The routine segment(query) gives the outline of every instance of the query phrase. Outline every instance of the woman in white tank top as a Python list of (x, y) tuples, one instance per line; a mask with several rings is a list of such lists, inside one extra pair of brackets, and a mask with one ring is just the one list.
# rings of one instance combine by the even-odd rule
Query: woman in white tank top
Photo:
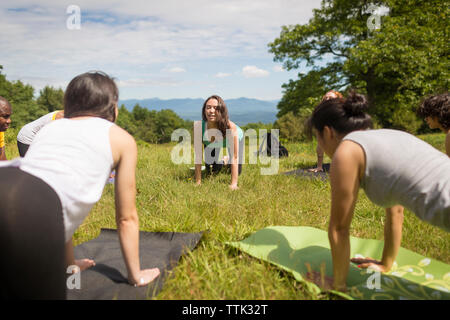
[[(334, 99), (323, 101), (315, 108), (307, 127), (310, 135), (315, 133), (319, 145), (332, 160), (330, 171), (331, 195), (331, 213), (328, 232), (333, 262), (333, 279), (328, 279), (328, 286), (338, 290), (346, 291), (346, 282), (350, 261), (358, 264), (362, 268), (370, 267), (376, 271), (385, 272), (389, 271), (395, 261), (401, 242), (404, 206), (412, 211), (421, 219), (450, 232), (450, 160), (446, 155), (419, 139), (407, 133), (395, 130), (369, 130), (373, 124), (370, 117), (365, 111), (368, 105), (364, 96), (351, 92), (347, 99)], [(381, 260), (350, 258), (350, 226), (360, 186), (364, 189), (369, 199), (376, 204), (386, 208), (386, 215), (383, 254)]]
[[(130, 284), (141, 286), (147, 285), (159, 275), (159, 269), (141, 269), (139, 255), (139, 230), (138, 217), (135, 202), (135, 171), (137, 160), (137, 147), (133, 137), (114, 123), (118, 113), (118, 90), (114, 81), (105, 74), (98, 72), (92, 72), (77, 76), (69, 84), (64, 95), (64, 119), (52, 122), (41, 129), (36, 136), (25, 157), (9, 161), (6, 166), (19, 168), (17, 175), (24, 175), (26, 179), (38, 178), (53, 189), (59, 199), (64, 224), (66, 265), (77, 265), (82, 271), (96, 264), (90, 259), (74, 260), (72, 235), (89, 213), (92, 207), (99, 199), (112, 169), (116, 170), (115, 184), (116, 214), (117, 227), (123, 255), (128, 272), (128, 279)], [(35, 214), (39, 216), (41, 208), (35, 208)], [(15, 184), (15, 179), (8, 184)], [(45, 210), (53, 211), (53, 207)], [(40, 194), (38, 188), (35, 194)], [(36, 250), (45, 249), (37, 247)]]

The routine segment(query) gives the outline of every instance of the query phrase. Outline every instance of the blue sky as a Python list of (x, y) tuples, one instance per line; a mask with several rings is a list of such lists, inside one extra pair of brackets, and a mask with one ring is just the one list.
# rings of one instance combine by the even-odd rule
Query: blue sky
[[(75, 75), (91, 70), (101, 70), (115, 77), (119, 86), (121, 99), (140, 99), (158, 97), (162, 99), (181, 98), (204, 98), (212, 94), (218, 94), (227, 99), (245, 97), (272, 100), (280, 99), (282, 95), (282, 85), (306, 70), (284, 71), (280, 63), (273, 62), (273, 55), (268, 52), (267, 44), (279, 36), (282, 25), (307, 23), (312, 16), (312, 9), (320, 7), (320, 0), (178, 0), (80, 1), (76, 0), (66, 1), (43, 0), (39, 1), (3, 0), (0, 4), (0, 38), (2, 43), (0, 64), (9, 80), (21, 80), (34, 86), (38, 91), (46, 85), (64, 88)], [(67, 20), (74, 16), (66, 12), (70, 4), (80, 7), (80, 30), (67, 29)]]

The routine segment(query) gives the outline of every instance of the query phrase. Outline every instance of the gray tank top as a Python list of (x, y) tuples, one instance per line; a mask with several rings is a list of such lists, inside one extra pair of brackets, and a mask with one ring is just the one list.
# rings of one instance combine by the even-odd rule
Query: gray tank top
[(366, 160), (366, 166), (364, 176), (361, 182), (361, 186), (370, 200), (376, 204), (385, 208), (400, 204), (416, 214), (420, 219), (450, 232), (450, 158), (446, 155), (425, 142), (406, 132), (388, 129), (355, 131), (347, 135), (342, 139), (352, 141), (360, 145), (364, 149)]

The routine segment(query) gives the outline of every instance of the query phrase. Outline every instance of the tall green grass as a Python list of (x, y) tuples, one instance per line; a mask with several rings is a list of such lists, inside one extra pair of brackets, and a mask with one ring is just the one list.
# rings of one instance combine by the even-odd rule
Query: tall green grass
[[(312, 226), (323, 230), (327, 229), (330, 207), (330, 187), (328, 182), (283, 175), (261, 176), (260, 171), (261, 165), (244, 165), (239, 181), (239, 191), (229, 191), (230, 175), (224, 174), (202, 179), (202, 186), (194, 187), (192, 165), (176, 165), (172, 163), (170, 155), (175, 144), (153, 145), (139, 142), (139, 155), (137, 171), (137, 203), (141, 230), (152, 231), (194, 232), (207, 231), (196, 249), (184, 255), (166, 282), (161, 292), (155, 299), (329, 299), (334, 297), (327, 294), (318, 296), (310, 293), (290, 275), (267, 263), (262, 262), (225, 245), (225, 241), (241, 240), (258, 230), (271, 225)], [(450, 264), (450, 234), (420, 221), (411, 212), (405, 211), (402, 246), (408, 249)], [(75, 245), (97, 237), (101, 228), (115, 228), (114, 209), (114, 187), (107, 184), (101, 199), (95, 206), (89, 216), (75, 233), (74, 240)], [(384, 210), (371, 203), (361, 190), (352, 223), (351, 235), (363, 238), (383, 239)], [(315, 143), (287, 144), (290, 156), (280, 160), (280, 172), (315, 165)], [(444, 152), (444, 138), (443, 134), (419, 136)], [(15, 131), (7, 134), (7, 154), (10, 159), (18, 155), (15, 144)]]

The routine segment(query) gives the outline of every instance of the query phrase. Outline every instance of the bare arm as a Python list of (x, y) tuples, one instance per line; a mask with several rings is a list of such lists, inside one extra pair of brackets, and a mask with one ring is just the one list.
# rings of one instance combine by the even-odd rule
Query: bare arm
[(233, 155), (230, 160), (231, 161), (230, 166), (231, 164), (231, 182), (230, 187), (233, 191), (234, 190), (238, 188), (238, 167), (239, 151), (240, 153), (239, 146), (239, 142), (237, 132), (233, 135)]
[(200, 121), (196, 121), (195, 123), (194, 121), (194, 157), (195, 171), (194, 176), (196, 184), (199, 185), (201, 184), (201, 169), (203, 156), (202, 135), (202, 130), (201, 123)]
[(380, 272), (386, 272), (390, 270), (398, 254), (401, 243), (402, 234), (403, 216), (404, 209), (400, 204), (386, 209), (386, 219), (384, 229), (384, 244), (383, 253), (381, 261), (369, 257), (365, 258), (353, 258), (351, 261), (358, 264), (360, 268), (371, 268)]
[(145, 285), (152, 281), (159, 273), (158, 269), (153, 269), (141, 270), (139, 255), (139, 227), (138, 216), (135, 202), (136, 190), (135, 171), (137, 160), (137, 147), (133, 137), (117, 126), (111, 128), (110, 135), (114, 161), (116, 165), (115, 190), (116, 220), (121, 247), (128, 273), (128, 279), (131, 284), (141, 285)]
[(7, 160), (7, 158), (5, 152), (5, 147), (1, 148), (0, 149), (0, 161)]
[(386, 209), (386, 218), (384, 230), (384, 247), (382, 259), (381, 263), (384, 270), (380, 271), (389, 271), (393, 264), (398, 253), (401, 244), (402, 232), (402, 228), (404, 215), (403, 214), (404, 208), (399, 205)]
[(350, 256), (350, 226), (358, 194), (361, 166), (364, 160), (364, 155), (360, 146), (350, 141), (343, 141), (336, 151), (333, 157), (330, 173), (331, 191), (332, 195), (331, 214), (328, 232), (332, 256), (334, 281), (333, 285), (335, 289), (345, 291), (347, 275), (349, 270)]

